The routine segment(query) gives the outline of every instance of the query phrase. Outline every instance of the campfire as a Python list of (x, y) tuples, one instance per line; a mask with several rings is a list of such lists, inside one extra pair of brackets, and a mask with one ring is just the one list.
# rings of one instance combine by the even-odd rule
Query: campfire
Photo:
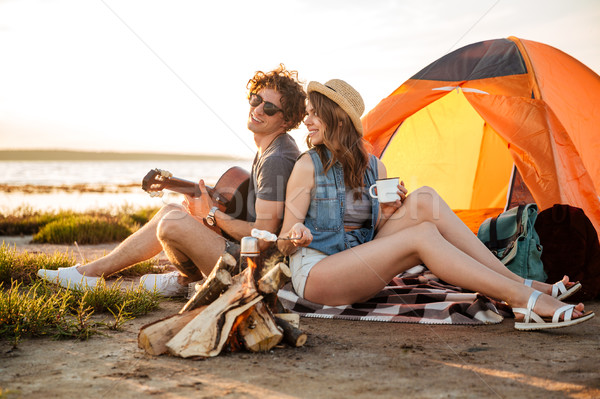
[(255, 352), (267, 351), (283, 342), (295, 348), (305, 344), (307, 337), (298, 327), (300, 317), (296, 314), (286, 313), (277, 296), (277, 291), (290, 280), (291, 272), (286, 263), (263, 261), (262, 256), (245, 256), (243, 251), (240, 265), (228, 252), (222, 255), (208, 277), (198, 286), (194, 294), (178, 313), (142, 327), (138, 336), (138, 346), (153, 355), (169, 354), (185, 358), (194, 357), (213, 357), (224, 351), (230, 352), (244, 350)]

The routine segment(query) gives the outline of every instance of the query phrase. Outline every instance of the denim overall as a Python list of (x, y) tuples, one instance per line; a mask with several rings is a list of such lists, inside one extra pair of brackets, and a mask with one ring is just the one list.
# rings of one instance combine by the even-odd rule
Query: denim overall
[[(346, 232), (344, 228), (345, 201), (346, 197), (343, 169), (340, 163), (336, 162), (325, 174), (323, 165), (317, 152), (313, 149), (307, 151), (312, 159), (315, 170), (315, 187), (311, 195), (311, 202), (304, 223), (312, 232), (313, 240), (308, 247), (330, 255), (340, 252), (351, 247), (349, 239), (356, 245), (372, 240), (379, 212), (379, 204), (377, 199), (371, 197), (371, 222), (369, 226)], [(368, 167), (365, 173), (363, 190), (367, 190), (377, 180), (377, 158), (370, 154)], [(327, 155), (331, 158), (331, 153), (327, 149)]]

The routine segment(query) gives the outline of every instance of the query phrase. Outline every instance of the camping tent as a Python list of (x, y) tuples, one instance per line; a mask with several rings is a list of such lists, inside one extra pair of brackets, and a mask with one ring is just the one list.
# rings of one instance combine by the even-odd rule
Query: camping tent
[(499, 208), (506, 206), (511, 180), (517, 170), (541, 210), (558, 203), (581, 207), (600, 233), (600, 77), (580, 62), (553, 47), (532, 41), (511, 37), (472, 44), (445, 55), (416, 74), (384, 99), (363, 118), (365, 137), (373, 146), (373, 153), (382, 159), (390, 176), (401, 176), (410, 191), (424, 185), (434, 187), (453, 209)]

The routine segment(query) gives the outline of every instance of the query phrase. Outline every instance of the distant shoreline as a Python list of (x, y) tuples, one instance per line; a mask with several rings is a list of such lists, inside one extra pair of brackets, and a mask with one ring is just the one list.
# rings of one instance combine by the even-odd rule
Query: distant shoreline
[(135, 152), (102, 152), (86, 151), (64, 150), (0, 150), (0, 161), (103, 161), (124, 161), (147, 160), (178, 160), (189, 161), (193, 160), (202, 161), (207, 161), (238, 160), (243, 158), (234, 156), (201, 154), (173, 154), (169, 153)]
[(53, 194), (62, 192), (69, 193), (98, 193), (115, 194), (138, 191), (138, 189), (141, 193), (141, 185), (138, 183), (132, 183), (128, 184), (78, 184), (42, 185), (28, 184), (24, 185), (0, 184), (0, 192), (7, 194), (13, 193), (34, 194)]

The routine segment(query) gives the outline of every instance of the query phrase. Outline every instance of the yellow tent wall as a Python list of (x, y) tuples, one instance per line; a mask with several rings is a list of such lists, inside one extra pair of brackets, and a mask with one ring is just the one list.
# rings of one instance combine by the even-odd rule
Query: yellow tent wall
[(402, 136), (402, 140), (391, 140), (381, 158), (385, 165), (390, 176), (401, 176), (407, 186), (412, 189), (426, 185), (436, 188), (443, 198), (456, 209), (489, 208), (503, 207), (506, 201), (507, 190), (513, 162), (506, 144), (477, 113), (466, 99), (461, 89), (447, 91), (445, 95), (407, 118), (394, 134)]
[[(581, 207), (600, 232), (600, 203), (598, 195), (600, 183), (600, 138), (597, 127), (600, 123), (600, 78), (594, 72), (563, 52), (543, 44), (511, 37), (471, 45), (443, 57), (403, 84), (364, 117), (365, 137), (373, 146), (373, 152), (380, 157), (388, 169), (388, 175), (400, 176), (412, 191), (422, 185), (433, 186), (454, 209), (472, 209), (503, 206), (513, 161), (541, 210), (558, 203)], [(474, 67), (465, 75), (465, 64)], [(457, 62), (457, 66), (447, 65), (443, 62)], [(446, 73), (451, 79), (443, 79)]]

